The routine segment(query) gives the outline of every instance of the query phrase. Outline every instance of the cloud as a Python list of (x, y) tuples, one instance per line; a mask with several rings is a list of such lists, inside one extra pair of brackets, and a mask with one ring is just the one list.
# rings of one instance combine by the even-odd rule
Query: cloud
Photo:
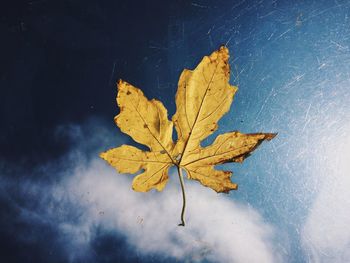
[[(101, 231), (124, 238), (130, 248), (142, 255), (158, 255), (162, 257), (176, 259), (185, 262), (198, 262), (202, 261), (217, 262), (276, 262), (281, 261), (280, 255), (273, 247), (272, 243), (276, 234), (271, 226), (265, 222), (258, 212), (248, 205), (234, 201), (225, 195), (219, 194), (194, 182), (186, 181), (187, 204), (186, 215), (187, 227), (178, 227), (182, 203), (182, 199), (177, 175), (172, 172), (170, 181), (163, 192), (138, 193), (131, 190), (132, 175), (118, 175), (114, 169), (98, 158), (84, 158), (84, 154), (77, 146), (68, 157), (64, 158), (62, 163), (69, 162), (64, 171), (58, 172), (61, 165), (56, 163), (45, 167), (44, 172), (57, 179), (50, 183), (41, 181), (22, 180), (20, 188), (22, 192), (31, 193), (30, 198), (37, 199), (35, 208), (22, 207), (20, 215), (21, 219), (28, 222), (43, 221), (56, 228), (67, 255), (67, 260), (73, 262), (94, 260), (95, 255), (90, 246)], [(76, 141), (81, 140), (85, 145), (87, 141), (81, 129), (70, 128), (69, 132), (78, 133), (73, 136)], [(107, 136), (107, 132), (102, 132), (103, 136)], [(91, 141), (98, 142), (94, 137)]]
[(335, 144), (338, 146), (334, 149), (327, 149), (330, 151), (324, 153), (329, 161), (329, 171), (324, 171), (319, 174), (320, 177), (324, 177), (319, 193), (311, 208), (302, 231), (302, 240), (305, 250), (311, 262), (350, 262), (350, 230), (349, 226), (350, 218), (350, 165), (349, 160), (350, 150), (350, 139), (345, 131), (344, 136), (340, 136), (341, 142)]

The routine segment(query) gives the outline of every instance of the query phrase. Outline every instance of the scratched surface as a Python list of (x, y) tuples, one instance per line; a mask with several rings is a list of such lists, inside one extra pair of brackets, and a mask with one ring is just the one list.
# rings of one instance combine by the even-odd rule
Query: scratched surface
[[(232, 198), (246, 201), (261, 212), (267, 220), (276, 225), (280, 234), (276, 243), (289, 262), (344, 262), (350, 260), (345, 251), (349, 249), (350, 233), (345, 222), (350, 219), (349, 192), (345, 189), (350, 186), (348, 161), (350, 156), (349, 142), (350, 138), (350, 40), (349, 1), (298, 1), (298, 3), (283, 3), (279, 1), (239, 1), (218, 9), (209, 19), (199, 14), (216, 5), (198, 6), (198, 16), (203, 19), (199, 26), (195, 18), (177, 22), (184, 27), (183, 42), (176, 40), (172, 44), (172, 49), (179, 49), (184, 51), (183, 59), (188, 59), (188, 54), (198, 57), (202, 53), (223, 43), (229, 47), (232, 55), (231, 62), (233, 83), (239, 85), (239, 91), (234, 101), (230, 114), (224, 117), (220, 126), (227, 130), (236, 129), (247, 132), (263, 131), (279, 133), (278, 137), (258, 151), (243, 165), (231, 165), (237, 177), (233, 178), (239, 185), (239, 193), (232, 194)], [(174, 59), (182, 66), (177, 51)], [(202, 42), (208, 43), (200, 48)], [(338, 238), (345, 242), (338, 242)]]
[[(350, 201), (350, 0), (290, 1), (267, 0), (211, 1), (193, 1), (174, 1), (169, 5), (155, 1), (149, 4), (139, 1), (123, 1), (119, 3), (77, 2), (65, 2), (56, 6), (45, 1), (33, 1), (20, 8), (10, 6), (0, 23), (5, 39), (1, 44), (5, 63), (1, 67), (1, 115), (2, 119), (1, 136), (1, 211), (8, 216), (1, 218), (1, 256), (8, 262), (22, 262), (30, 254), (34, 262), (97, 262), (96, 257), (103, 262), (176, 262), (176, 257), (157, 253), (142, 255), (140, 247), (130, 246), (125, 235), (113, 233), (98, 239), (99, 227), (94, 225), (96, 232), (85, 258), (70, 256), (57, 234), (60, 230), (50, 225), (50, 217), (39, 220), (34, 217), (36, 204), (43, 202), (38, 189), (23, 190), (21, 185), (48, 182), (53, 185), (58, 184), (61, 171), (69, 168), (71, 164), (58, 162), (82, 140), (83, 155), (96, 156), (99, 150), (131, 140), (116, 130), (111, 121), (116, 112), (114, 84), (118, 78), (123, 78), (142, 88), (147, 96), (162, 100), (172, 115), (175, 111), (174, 98), (178, 76), (183, 68), (193, 68), (201, 57), (222, 45), (230, 49), (231, 83), (240, 87), (230, 111), (220, 122), (220, 132), (239, 130), (243, 132), (277, 132), (278, 136), (273, 141), (266, 143), (242, 164), (224, 165), (234, 171), (233, 181), (239, 184), (239, 190), (229, 195), (229, 199), (253, 208), (260, 214), (264, 222), (272, 226), (276, 234), (272, 243), (272, 250), (280, 255), (284, 262), (350, 262)], [(76, 222), (78, 217), (65, 206), (61, 207), (60, 218)], [(118, 138), (91, 139), (97, 134), (103, 134), (101, 126), (110, 131)], [(35, 181), (22, 181), (34, 170), (39, 172), (31, 177)], [(44, 172), (55, 167), (54, 179)], [(211, 262), (216, 261), (205, 257), (196, 261)], [(209, 144), (215, 136), (211, 136), (203, 144)], [(68, 133), (63, 127), (70, 126)]]
[[(350, 259), (345, 254), (349, 247), (349, 231), (345, 223), (350, 218), (348, 192), (344, 187), (350, 185), (348, 160), (350, 155), (349, 145), (350, 135), (350, 40), (349, 1), (300, 1), (296, 3), (284, 3), (280, 1), (241, 1), (218, 7), (208, 19), (205, 10), (213, 8), (215, 4), (201, 5), (197, 3), (191, 4), (198, 9), (195, 16), (173, 21), (173, 26), (181, 28), (182, 36), (170, 42), (169, 55), (176, 66), (175, 71), (181, 69), (184, 59), (190, 68), (193, 63), (189, 56), (197, 57), (220, 44), (226, 44), (232, 52), (231, 62), (233, 83), (240, 87), (230, 114), (224, 117), (220, 127), (229, 130), (236, 129), (247, 132), (265, 131), (279, 133), (278, 137), (259, 151), (243, 166), (232, 165), (232, 169), (239, 175), (234, 179), (240, 186), (239, 194), (233, 194), (232, 198), (246, 201), (263, 213), (266, 219), (276, 225), (280, 234), (277, 244), (290, 262), (326, 261), (344, 262)], [(337, 238), (345, 239), (344, 243), (338, 242)], [(288, 245), (283, 239), (288, 236)], [(199, 26), (197, 18), (202, 19)]]

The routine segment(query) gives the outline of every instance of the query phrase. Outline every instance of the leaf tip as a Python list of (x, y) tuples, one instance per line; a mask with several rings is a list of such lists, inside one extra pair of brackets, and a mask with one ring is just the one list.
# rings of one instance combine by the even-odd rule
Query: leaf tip
[(123, 88), (127, 87), (128, 83), (129, 84), (128, 82), (121, 79), (120, 78), (117, 82), (117, 87), (118, 91), (122, 90)]
[(220, 52), (229, 54), (229, 51), (226, 45), (223, 44), (219, 47), (218, 51)]
[(238, 190), (238, 184), (232, 183), (231, 183), (227, 191), (224, 192), (228, 194), (231, 190)]
[(234, 91), (235, 94), (238, 90), (238, 86), (234, 85), (230, 85), (231, 87)]
[(99, 157), (105, 160), (107, 160), (107, 152), (101, 152), (99, 155)]
[(239, 156), (235, 158), (234, 157), (232, 161), (239, 163), (243, 163), (244, 159), (250, 156), (250, 153), (246, 154)]
[(265, 139), (269, 141), (276, 137), (278, 134), (279, 133), (267, 133), (265, 137)]
[(234, 183), (230, 183), (229, 186), (225, 186), (225, 188), (220, 190), (214, 190), (218, 193), (222, 193), (227, 194), (231, 193), (229, 192), (233, 190), (238, 190), (238, 185)]

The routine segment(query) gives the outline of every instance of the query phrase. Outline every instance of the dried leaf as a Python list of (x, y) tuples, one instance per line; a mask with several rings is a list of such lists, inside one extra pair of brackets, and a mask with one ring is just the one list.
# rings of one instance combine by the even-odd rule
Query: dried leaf
[[(168, 170), (170, 166), (174, 165), (185, 170), (189, 179), (197, 180), (202, 184), (218, 192), (226, 192), (237, 189), (237, 185), (231, 182), (230, 178), (232, 173), (228, 171), (215, 170), (214, 165), (230, 162), (242, 162), (263, 140), (270, 140), (277, 134), (267, 133), (243, 134), (236, 131), (217, 136), (212, 145), (203, 148), (199, 143), (217, 130), (219, 120), (229, 109), (238, 87), (229, 85), (230, 69), (228, 62), (229, 55), (227, 47), (222, 47), (209, 56), (205, 56), (193, 71), (186, 69), (181, 74), (176, 95), (176, 104), (177, 110), (171, 121), (168, 120), (167, 111), (160, 101), (147, 99), (141, 90), (124, 81), (118, 81), (118, 91), (117, 102), (121, 113), (115, 117), (116, 124), (125, 133), (129, 135), (137, 142), (147, 146), (150, 151), (142, 151), (132, 146), (125, 145), (101, 153), (101, 157), (122, 173), (136, 173), (141, 170), (145, 171), (135, 177), (132, 184), (134, 190), (144, 192), (148, 191), (153, 188), (162, 191), (168, 179)], [(178, 139), (175, 145), (172, 140), (173, 123), (178, 135)]]

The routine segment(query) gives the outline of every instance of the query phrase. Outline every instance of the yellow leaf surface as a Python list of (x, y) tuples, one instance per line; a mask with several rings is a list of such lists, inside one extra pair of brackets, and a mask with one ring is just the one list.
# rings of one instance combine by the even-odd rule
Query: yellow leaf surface
[(122, 145), (121, 147), (115, 148), (101, 154), (100, 156), (116, 168), (118, 172), (134, 174), (143, 169), (144, 172), (136, 176), (133, 180), (132, 186), (135, 191), (144, 192), (149, 191), (152, 187), (160, 191), (163, 189), (168, 179), (168, 175), (167, 173), (168, 169), (172, 164), (169, 160), (168, 156), (159, 152), (144, 152), (135, 147), (127, 145)]
[[(167, 111), (160, 101), (147, 99), (141, 90), (124, 81), (118, 81), (118, 90), (117, 103), (121, 112), (115, 117), (115, 121), (120, 130), (129, 135), (137, 142), (147, 146), (150, 151), (142, 151), (133, 146), (123, 145), (105, 152), (99, 155), (120, 172), (134, 174), (143, 171), (134, 178), (132, 185), (134, 190), (144, 192), (148, 191), (153, 188), (162, 191), (168, 179), (168, 168), (174, 165), (180, 170), (184, 168), (189, 179), (197, 180), (202, 184), (218, 192), (226, 192), (237, 189), (237, 185), (231, 182), (231, 171), (216, 170), (213, 166), (227, 162), (242, 162), (262, 141), (272, 139), (276, 134), (267, 133), (244, 134), (236, 131), (217, 136), (212, 145), (203, 148), (199, 143), (217, 130), (219, 119), (228, 112), (237, 88), (229, 84), (230, 73), (228, 48), (222, 47), (209, 56), (205, 56), (194, 70), (185, 69), (180, 76), (176, 98), (176, 105), (177, 109), (171, 121), (168, 120)], [(172, 141), (173, 123), (177, 132), (178, 138), (176, 144)]]
[(161, 102), (156, 100), (148, 100), (141, 90), (124, 81), (118, 81), (118, 88), (117, 103), (120, 109), (120, 114), (115, 117), (115, 122), (121, 131), (131, 136), (135, 141), (140, 143), (149, 147), (150, 151), (145, 152), (131, 146), (125, 145), (100, 154), (100, 156), (117, 169), (121, 173), (135, 173), (140, 170), (144, 170), (144, 172), (136, 176), (133, 181), (133, 189), (137, 191), (144, 192), (148, 191), (152, 188), (162, 191), (168, 179), (167, 170), (173, 163), (171, 155), (174, 145), (172, 139), (173, 123), (167, 119), (167, 111)]
[(190, 71), (185, 69), (180, 77), (176, 99), (177, 111), (173, 117), (173, 121), (179, 138), (176, 147), (178, 152), (182, 153), (183, 158), (191, 151), (196, 149), (200, 145), (200, 141), (204, 139), (214, 132), (218, 127), (217, 122), (229, 109), (236, 91), (237, 87), (232, 86), (228, 83), (230, 75), (230, 71), (228, 61), (229, 56), (227, 48), (222, 47), (217, 51), (213, 52), (210, 56), (205, 56), (194, 71)]
[(170, 152), (173, 147), (172, 134), (173, 130), (173, 126), (172, 122), (168, 120), (167, 111), (163, 104), (159, 101), (154, 99), (149, 101), (144, 95), (142, 91), (126, 82), (120, 80), (118, 83), (118, 88), (117, 103), (120, 109), (120, 114), (115, 117), (115, 122), (121, 131), (131, 136), (135, 141), (140, 143), (149, 147), (150, 150), (155, 152), (160, 151), (165, 151)]

